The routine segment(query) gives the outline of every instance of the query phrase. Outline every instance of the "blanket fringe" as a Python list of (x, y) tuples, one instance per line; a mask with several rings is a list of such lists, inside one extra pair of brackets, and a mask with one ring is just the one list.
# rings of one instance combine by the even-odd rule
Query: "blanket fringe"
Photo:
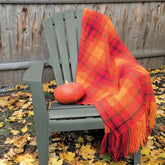
[(101, 155), (104, 155), (105, 151), (106, 152), (111, 155), (114, 160), (117, 161), (118, 161), (123, 158), (126, 159), (127, 154), (130, 153), (132, 154), (136, 152), (135, 151), (139, 150), (140, 147), (142, 147), (147, 144), (148, 137), (152, 130), (155, 124), (155, 121), (157, 106), (156, 102), (146, 102), (146, 113), (144, 114), (143, 115), (137, 123), (132, 126), (129, 130), (119, 135), (120, 134), (115, 134), (114, 132), (110, 131), (109, 132), (107, 131), (105, 132), (104, 137), (102, 141), (101, 151)]
[(126, 159), (127, 153), (128, 155), (127, 151), (127, 147), (129, 136), (128, 132), (125, 132), (125, 133), (121, 135), (117, 135), (115, 134), (111, 131), (110, 133), (105, 133), (104, 136), (102, 143), (101, 150), (101, 155), (104, 155), (105, 151), (106, 152), (111, 155), (113, 160), (118, 161), (123, 158)]

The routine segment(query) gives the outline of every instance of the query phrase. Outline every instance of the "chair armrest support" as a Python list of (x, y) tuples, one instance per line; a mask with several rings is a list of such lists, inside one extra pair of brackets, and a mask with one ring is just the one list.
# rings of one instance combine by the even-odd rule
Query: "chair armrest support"
[[(43, 90), (42, 78), (44, 67), (46, 64), (46, 62), (40, 62), (36, 64), (33, 64), (25, 73), (23, 77), (23, 83), (25, 83), (29, 85), (30, 90), (32, 94), (33, 108), (35, 118), (35, 122), (36, 130), (38, 130), (43, 127), (48, 127), (48, 112), (45, 100), (45, 98)], [(43, 125), (42, 127), (40, 126)]]

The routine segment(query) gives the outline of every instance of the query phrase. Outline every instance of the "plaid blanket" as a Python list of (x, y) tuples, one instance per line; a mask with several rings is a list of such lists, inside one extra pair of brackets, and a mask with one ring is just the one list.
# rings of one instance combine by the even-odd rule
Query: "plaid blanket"
[(117, 34), (110, 19), (106, 16), (90, 9), (84, 9), (82, 20), (81, 38), (79, 48), (78, 64), (77, 66), (76, 81), (84, 85), (85, 91), (85, 96), (76, 104), (94, 104), (105, 123), (105, 132), (101, 148), (101, 154), (107, 153), (112, 155), (113, 159), (117, 161), (122, 158), (126, 158), (128, 153), (134, 153), (141, 146), (145, 145), (147, 141), (147, 138), (154, 126), (157, 106), (155, 100), (154, 94), (151, 83), (149, 74), (142, 66), (138, 64), (136, 60), (121, 40)]

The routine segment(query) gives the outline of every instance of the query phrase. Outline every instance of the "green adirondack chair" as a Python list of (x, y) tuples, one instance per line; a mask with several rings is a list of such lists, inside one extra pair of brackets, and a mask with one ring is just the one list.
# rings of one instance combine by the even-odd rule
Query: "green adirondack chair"
[[(83, 11), (82, 9), (77, 9), (75, 10), (67, 10), (57, 13), (53, 16), (48, 18), (43, 22), (43, 26), (50, 56), (48, 62), (41, 62), (31, 66), (25, 73), (23, 78), (23, 82), (29, 85), (29, 88), (32, 94), (35, 123), (35, 130), (36, 134), (38, 151), (39, 163), (41, 165), (48, 165), (48, 158), (49, 136), (51, 132), (66, 131), (87, 130), (96, 129), (104, 129), (104, 123), (94, 105), (63, 105), (56, 103), (52, 105), (51, 109), (47, 109), (47, 107), (45, 103), (45, 99), (43, 91), (42, 80), (43, 71), (45, 66), (51, 66), (53, 70), (57, 86), (63, 84), (64, 80), (75, 81), (77, 61), (78, 57), (78, 47), (80, 39), (81, 30), (81, 26)], [(140, 150), (134, 154), (134, 164), (140, 164)]]

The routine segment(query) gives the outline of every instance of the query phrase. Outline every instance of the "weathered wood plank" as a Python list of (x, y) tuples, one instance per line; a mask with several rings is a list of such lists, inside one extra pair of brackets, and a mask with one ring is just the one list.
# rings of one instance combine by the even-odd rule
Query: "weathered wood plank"
[(165, 1), (163, 0), (48, 0), (50, 1), (44, 0), (0, 0), (0, 3), (3, 3), (10, 4), (8, 3), (12, 4), (16, 4), (14, 3), (19, 4), (20, 2), (20, 4), (24, 3), (25, 4), (33, 4), (31, 3), (42, 4), (42, 3), (47, 4), (53, 3), (60, 4), (64, 4), (79, 3), (94, 3), (92, 4), (97, 3), (111, 3), (109, 2), (113, 3), (112, 2), (116, 3), (131, 2), (129, 3), (136, 2), (154, 2), (152, 1), (156, 2), (155, 1), (159, 2), (160, 1)]

